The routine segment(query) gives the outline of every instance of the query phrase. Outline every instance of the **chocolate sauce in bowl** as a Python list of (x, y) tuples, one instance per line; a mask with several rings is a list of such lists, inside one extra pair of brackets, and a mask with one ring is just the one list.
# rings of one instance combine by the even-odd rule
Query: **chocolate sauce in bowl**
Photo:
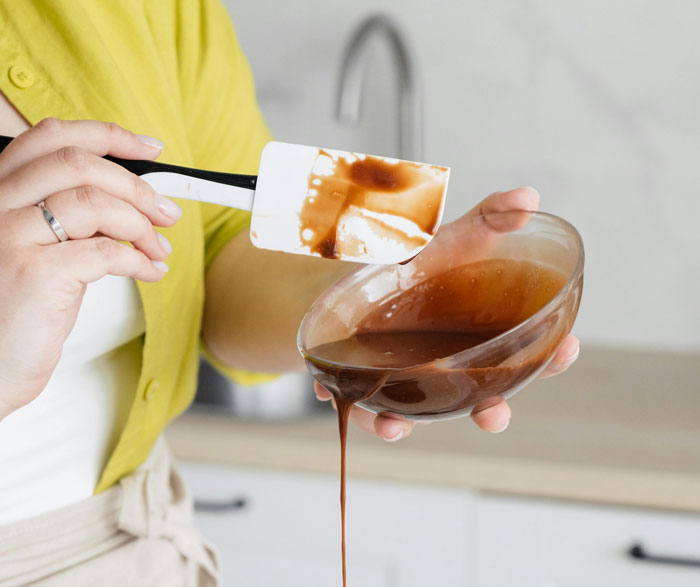
[[(547, 304), (565, 284), (567, 278), (560, 272), (531, 262), (506, 259), (490, 259), (455, 268), (423, 281), (370, 309), (347, 338), (326, 343), (308, 349), (305, 354), (307, 365), (314, 378), (333, 394), (337, 406), (341, 446), (341, 495), (343, 583), (345, 587), (345, 465), (347, 422), (351, 407), (358, 402), (376, 412), (394, 412), (415, 419), (436, 419), (469, 413), (475, 405), (509, 391), (537, 371), (568, 331), (562, 324), (556, 325), (562, 335), (555, 337), (542, 337), (553, 325), (545, 320), (524, 344), (532, 344), (535, 350), (522, 360), (510, 361), (505, 356), (491, 355), (477, 359), (463, 367), (441, 365), (439, 360), (477, 346), (517, 326)], [(548, 340), (546, 344), (536, 344), (539, 339)]]

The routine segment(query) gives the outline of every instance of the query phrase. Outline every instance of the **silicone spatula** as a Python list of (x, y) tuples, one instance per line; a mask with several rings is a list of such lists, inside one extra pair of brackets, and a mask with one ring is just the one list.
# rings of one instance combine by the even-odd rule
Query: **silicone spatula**
[[(141, 177), (159, 193), (172, 197), (222, 205), (252, 212), (250, 235), (253, 244), (259, 248), (367, 263), (387, 264), (405, 261), (419, 253), (434, 236), (441, 221), (449, 174), (449, 168), (357, 153), (270, 141), (263, 149), (258, 176), (213, 172), (150, 161), (107, 158)], [(0, 137), (0, 152), (12, 138)]]

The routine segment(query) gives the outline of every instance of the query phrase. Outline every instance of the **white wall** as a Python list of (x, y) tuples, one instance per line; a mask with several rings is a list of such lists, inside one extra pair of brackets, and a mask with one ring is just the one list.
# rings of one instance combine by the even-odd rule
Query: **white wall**
[(693, 0), (592, 0), (587, 2), (551, 0), (391, 1), (280, 0), (226, 0), (255, 73), (261, 105), (274, 134), (282, 140), (384, 154), (396, 153), (395, 94), (388, 57), (380, 50), (371, 72), (363, 125), (355, 131), (344, 130), (332, 121), (332, 108), (341, 50), (355, 24), (366, 14), (382, 9), (396, 16), (410, 38), (425, 85), (426, 161), (453, 167), (447, 206), (447, 219), (458, 216), (491, 191), (521, 185), (534, 185), (542, 195), (541, 209), (564, 216), (580, 229), (587, 248), (586, 284), (576, 331), (585, 342), (670, 349), (700, 350), (700, 115), (700, 42), (698, 38), (700, 3)]

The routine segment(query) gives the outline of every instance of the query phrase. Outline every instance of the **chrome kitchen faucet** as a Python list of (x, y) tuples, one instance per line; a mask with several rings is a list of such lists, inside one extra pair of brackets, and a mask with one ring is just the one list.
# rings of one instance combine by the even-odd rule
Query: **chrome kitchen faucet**
[(353, 34), (343, 56), (337, 96), (336, 114), (339, 122), (355, 124), (359, 122), (362, 95), (367, 67), (371, 53), (371, 38), (378, 37), (386, 39), (395, 63), (399, 82), (399, 113), (398, 117), (399, 129), (399, 158), (416, 161), (423, 161), (423, 142), (421, 88), (408, 45), (400, 28), (388, 15), (376, 14), (362, 21)]

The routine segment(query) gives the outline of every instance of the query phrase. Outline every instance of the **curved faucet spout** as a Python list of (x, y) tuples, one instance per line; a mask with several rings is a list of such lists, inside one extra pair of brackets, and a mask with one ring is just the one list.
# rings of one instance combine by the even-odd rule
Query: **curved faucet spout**
[(355, 31), (343, 55), (337, 96), (336, 115), (341, 123), (357, 123), (360, 119), (361, 102), (368, 63), (371, 55), (370, 42), (373, 37), (381, 37), (386, 39), (392, 55), (398, 75), (399, 91), (398, 122), (399, 158), (422, 162), (422, 115), (421, 94), (419, 84), (409, 49), (399, 26), (388, 15), (378, 14), (365, 19)]

